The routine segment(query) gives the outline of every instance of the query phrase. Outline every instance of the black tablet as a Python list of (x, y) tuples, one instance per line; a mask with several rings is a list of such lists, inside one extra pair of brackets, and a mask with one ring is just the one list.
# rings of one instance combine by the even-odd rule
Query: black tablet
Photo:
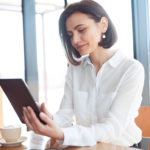
[(25, 82), (21, 79), (0, 79), (0, 85), (4, 92), (8, 98), (11, 104), (16, 112), (22, 123), (24, 123), (23, 118), (22, 120), (23, 113), (22, 113), (24, 105), (25, 106), (30, 106), (34, 111), (36, 115), (39, 119), (41, 122), (45, 124), (39, 117), (39, 115), (40, 111), (33, 98)]

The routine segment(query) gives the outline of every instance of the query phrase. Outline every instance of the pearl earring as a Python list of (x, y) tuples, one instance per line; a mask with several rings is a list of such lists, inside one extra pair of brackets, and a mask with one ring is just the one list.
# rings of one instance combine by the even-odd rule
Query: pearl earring
[(105, 33), (104, 35), (103, 33), (102, 38), (105, 39), (106, 37)]

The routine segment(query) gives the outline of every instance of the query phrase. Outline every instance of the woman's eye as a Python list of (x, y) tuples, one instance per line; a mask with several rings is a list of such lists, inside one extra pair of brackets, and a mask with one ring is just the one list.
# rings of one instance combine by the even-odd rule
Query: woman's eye
[(68, 33), (69, 38), (73, 37), (71, 36), (73, 35), (69, 35)]
[(85, 30), (86, 29), (81, 29), (77, 31), (81, 33), (84, 32)]

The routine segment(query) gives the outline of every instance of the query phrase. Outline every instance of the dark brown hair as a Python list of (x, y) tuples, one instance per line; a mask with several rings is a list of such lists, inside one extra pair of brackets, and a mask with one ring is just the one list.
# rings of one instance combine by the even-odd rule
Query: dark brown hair
[(106, 17), (108, 20), (108, 28), (106, 32), (105, 31), (106, 38), (102, 38), (102, 39), (99, 44), (101, 46), (104, 48), (110, 48), (117, 40), (117, 35), (116, 30), (113, 24), (108, 15), (101, 5), (100, 6), (97, 2), (90, 0), (82, 0), (82, 1), (74, 3), (68, 6), (62, 13), (59, 19), (59, 31), (60, 37), (66, 52), (67, 57), (70, 63), (74, 65), (79, 65), (80, 63), (80, 61), (78, 61), (81, 56), (78, 51), (74, 48), (73, 47), (71, 43), (70, 38), (67, 33), (66, 28), (66, 21), (70, 15), (71, 17), (71, 15), (76, 12), (80, 12), (86, 14), (96, 22), (98, 22), (100, 21), (102, 17)]

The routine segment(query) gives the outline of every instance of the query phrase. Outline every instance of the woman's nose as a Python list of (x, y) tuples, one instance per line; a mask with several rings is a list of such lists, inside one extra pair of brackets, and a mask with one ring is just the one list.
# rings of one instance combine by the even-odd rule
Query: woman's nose
[(74, 34), (72, 38), (72, 45), (77, 45), (80, 40), (80, 39), (79, 35)]

